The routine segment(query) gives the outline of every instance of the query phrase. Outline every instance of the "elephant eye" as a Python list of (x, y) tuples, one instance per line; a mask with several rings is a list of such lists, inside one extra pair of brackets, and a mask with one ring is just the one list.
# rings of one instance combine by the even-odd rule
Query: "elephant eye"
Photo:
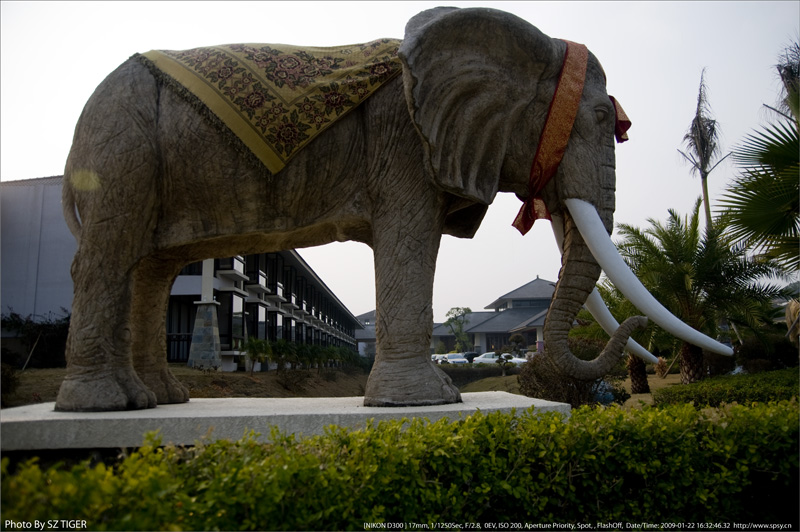
[(602, 107), (597, 107), (595, 110), (595, 114), (598, 122), (603, 122), (606, 118), (608, 116), (609, 112), (606, 108)]

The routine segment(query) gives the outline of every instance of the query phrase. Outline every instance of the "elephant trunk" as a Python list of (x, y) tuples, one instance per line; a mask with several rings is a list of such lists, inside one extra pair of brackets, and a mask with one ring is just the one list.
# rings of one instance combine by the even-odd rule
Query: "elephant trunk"
[(544, 326), (544, 338), (548, 354), (562, 373), (583, 380), (593, 380), (603, 377), (615, 366), (622, 356), (628, 338), (633, 330), (646, 326), (647, 319), (643, 317), (629, 318), (615, 331), (607, 345), (596, 359), (589, 361), (580, 360), (572, 354), (567, 343), (568, 333), (576, 316), (595, 286), (601, 272), (601, 268), (590, 251), (570, 215), (565, 212), (562, 266), (552, 302)]

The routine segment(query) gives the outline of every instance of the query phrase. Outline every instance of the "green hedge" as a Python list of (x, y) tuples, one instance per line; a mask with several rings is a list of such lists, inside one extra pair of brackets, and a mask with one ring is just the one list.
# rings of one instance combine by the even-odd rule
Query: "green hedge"
[(86, 520), (89, 529), (124, 530), (235, 530), (240, 529), (365, 530), (365, 523), (379, 522), (447, 529), (452, 522), (469, 528), (484, 523), (504, 523), (513, 528), (540, 523), (580, 523), (593, 526), (598, 522), (692, 523), (723, 522), (791, 523), (796, 527), (798, 491), (798, 403), (794, 401), (749, 408), (735, 405), (718, 410), (698, 410), (689, 405), (628, 411), (617, 407), (575, 410), (566, 422), (559, 414), (533, 415), (476, 414), (453, 422), (384, 422), (356, 432), (331, 427), (324, 436), (298, 440), (273, 432), (271, 444), (256, 443), (251, 435), (237, 442), (221, 441), (191, 448), (160, 447), (154, 438), (114, 467), (84, 465), (43, 470), (34, 462), (22, 464), (10, 475), (7, 457), (2, 462), (2, 523), (48, 518)]
[(693, 402), (697, 407), (714, 406), (736, 402), (741, 404), (762, 403), (772, 401), (788, 400), (800, 394), (800, 374), (796, 368), (752, 374), (730, 375), (713, 378), (687, 385), (678, 385), (660, 389), (653, 392), (654, 405), (679, 404)]

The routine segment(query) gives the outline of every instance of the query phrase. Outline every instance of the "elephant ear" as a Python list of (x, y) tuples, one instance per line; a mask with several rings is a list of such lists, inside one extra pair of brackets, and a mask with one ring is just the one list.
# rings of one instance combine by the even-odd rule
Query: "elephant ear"
[[(404, 66), (403, 76), (405, 94), (412, 119), (423, 141), (426, 169), (440, 187), (453, 194), (486, 205), (492, 202), (498, 190), (500, 174), (511, 135), (524, 133), (513, 131), (519, 124), (520, 115), (535, 98), (539, 78), (554, 58), (553, 41), (525, 21), (509, 13), (487, 8), (436, 8), (419, 14), (408, 22), (399, 54)], [(531, 139), (531, 161), (535, 150), (535, 139)]]

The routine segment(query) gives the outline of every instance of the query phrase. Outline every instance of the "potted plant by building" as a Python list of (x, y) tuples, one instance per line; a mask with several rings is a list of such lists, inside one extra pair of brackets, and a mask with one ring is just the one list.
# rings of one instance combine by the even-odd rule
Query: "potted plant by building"
[(311, 369), (312, 363), (313, 363), (311, 345), (303, 343), (298, 343), (295, 347), (295, 354), (297, 358), (298, 363), (302, 369), (306, 369), (307, 370)]
[(250, 336), (243, 345), (250, 374), (252, 376), (256, 368), (257, 363), (259, 365), (258, 369), (260, 370), (260, 365), (271, 356), (272, 350), (268, 341)]
[(295, 356), (295, 345), (284, 339), (278, 339), (272, 347), (273, 353), (273, 359), (277, 366), (277, 371), (280, 372), (284, 370), (287, 363), (294, 360)]

